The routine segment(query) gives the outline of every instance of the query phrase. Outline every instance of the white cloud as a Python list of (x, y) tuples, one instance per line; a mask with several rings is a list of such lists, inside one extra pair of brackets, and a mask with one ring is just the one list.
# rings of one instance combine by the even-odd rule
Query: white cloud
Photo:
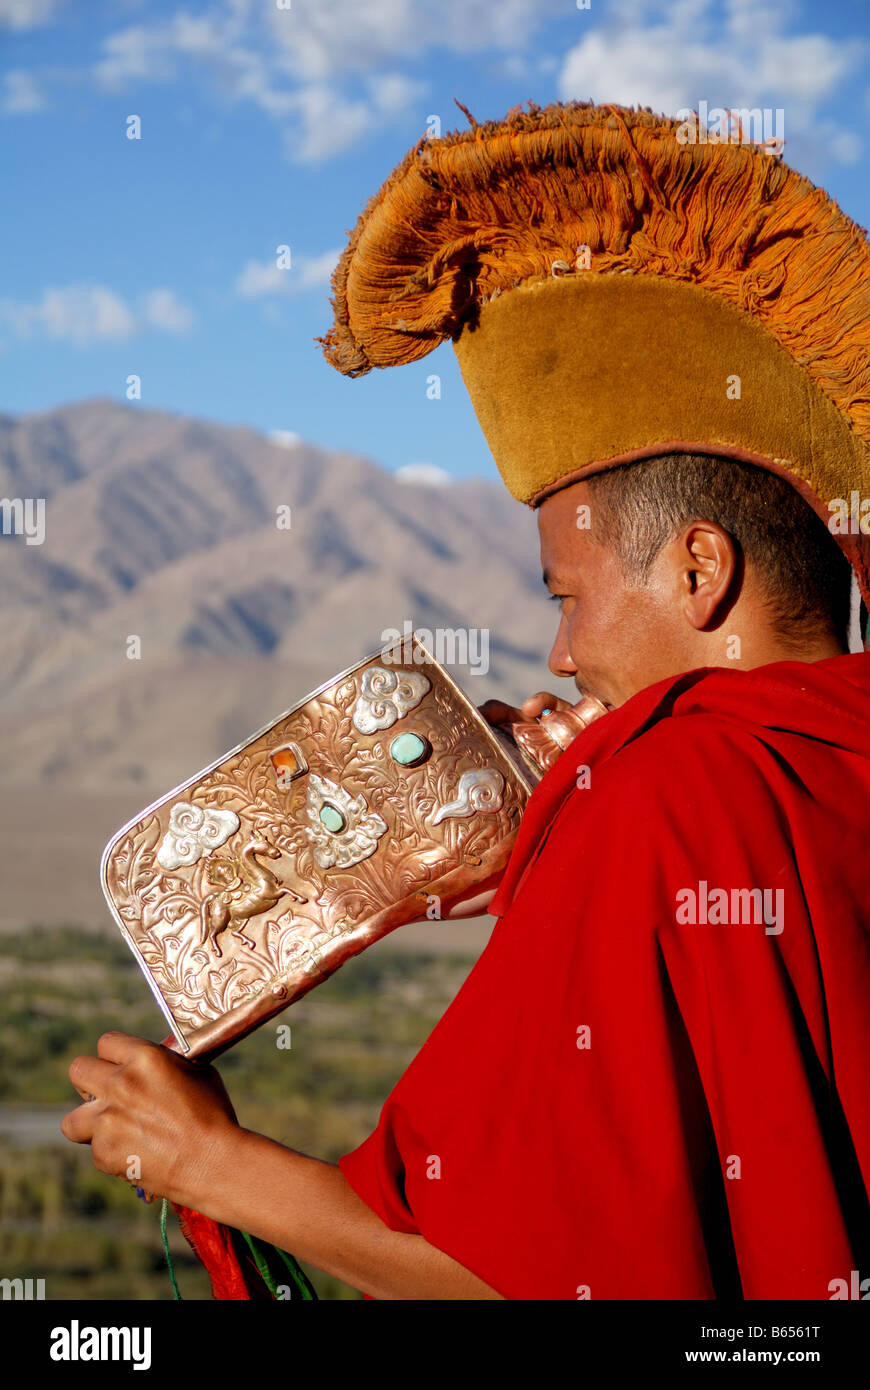
[(383, 115), (400, 115), (422, 96), (427, 89), (426, 84), (410, 79), (398, 72), (386, 71), (367, 79), (367, 85), (371, 99), (377, 112)]
[(171, 289), (157, 288), (144, 293), (139, 300), (142, 317), (149, 326), (173, 333), (183, 333), (189, 330), (194, 322), (194, 316), (190, 308), (182, 303)]
[[(104, 41), (101, 56), (91, 69), (98, 86), (109, 92), (122, 91), (139, 82), (167, 82), (178, 78), (187, 62), (205, 73), (228, 101), (250, 101), (281, 127), (285, 151), (292, 162), (315, 163), (344, 151), (389, 119), (403, 113), (423, 90), (420, 85), (395, 72), (368, 75), (368, 90), (357, 96), (343, 93), (316, 77), (300, 80), (298, 63), (278, 44), (261, 14), (256, 23), (247, 24), (245, 6), (225, 6), (207, 17), (193, 17), (181, 12), (161, 24), (133, 26), (117, 32)], [(334, 66), (302, 63), (314, 72)], [(293, 31), (305, 36), (304, 18)], [(274, 12), (280, 16), (292, 14), (299, 22), (297, 11)]]
[(279, 447), (287, 449), (292, 449), (298, 447), (301, 442), (301, 436), (296, 432), (290, 430), (280, 429), (275, 429), (268, 432), (268, 438), (271, 443)]
[(396, 481), (403, 484), (418, 485), (433, 487), (443, 487), (452, 483), (453, 479), (449, 472), (439, 466), (424, 462), (415, 462), (401, 466), (395, 470), (393, 476)]
[(148, 327), (174, 332), (184, 331), (193, 321), (193, 316), (169, 290), (160, 289), (147, 292), (140, 298), (140, 314), (135, 313), (120, 295), (107, 287), (95, 285), (74, 285), (63, 287), (49, 287), (43, 290), (41, 298), (33, 303), (0, 299), (0, 324), (5, 324), (13, 335), (23, 340), (38, 338), (67, 342), (80, 347), (98, 341), (119, 341), (127, 339)]
[(175, 76), (177, 69), (172, 57), (172, 47), (166, 43), (164, 34), (160, 30), (138, 25), (117, 32), (103, 40), (103, 56), (91, 69), (99, 87), (111, 92), (118, 91), (136, 81), (165, 81)]
[(798, 0), (777, 0), (776, 5), (760, 5), (758, 0), (730, 0), (724, 16), (728, 32), (736, 37), (749, 43), (756, 43), (766, 35), (775, 34), (800, 17)]
[(327, 285), (340, 255), (339, 249), (333, 249), (316, 256), (293, 256), (291, 251), (291, 266), (281, 270), (274, 261), (258, 261), (253, 259), (246, 262), (235, 283), (235, 291), (241, 298), (257, 298), (274, 295), (298, 293)]
[[(644, 0), (618, 0), (611, 21), (591, 31), (565, 54), (557, 86), (561, 100), (585, 99), (648, 107), (672, 116), (705, 100), (709, 108), (782, 107), (786, 141), (794, 137), (819, 143), (821, 105), (835, 97), (841, 84), (865, 59), (870, 46), (854, 38), (834, 39), (819, 33), (785, 34), (785, 28), (797, 12), (791, 3), (762, 7), (753, 0), (727, 0), (724, 5), (705, 0), (680, 0), (664, 8)], [(824, 147), (837, 162), (852, 163), (861, 153), (856, 134), (827, 121)]]
[(373, 73), (380, 65), (392, 66), (398, 60), (418, 59), (435, 48), (458, 55), (490, 50), (524, 52), (537, 29), (551, 16), (565, 16), (566, 0), (439, 0), (438, 4), (419, 0), (344, 0), (293, 0), (292, 10), (277, 10), (277, 6), (266, 9), (269, 35), (287, 69), (297, 80), (319, 84), (350, 73)]
[[(439, 49), (455, 54), (496, 51), (507, 55), (524, 53), (536, 30), (551, 16), (564, 14), (565, 0), (443, 0), (365, 0), (293, 0), (291, 9), (252, 5), (246, 0), (225, 0), (197, 17), (180, 10), (167, 18), (119, 30), (103, 42), (101, 55), (90, 71), (101, 89), (115, 93), (139, 82), (168, 82), (187, 75), (188, 66), (201, 71), (228, 102), (249, 101), (280, 126), (284, 150), (292, 162), (314, 164), (333, 158), (421, 106), (429, 86), (398, 69)], [(452, 104), (442, 115), (445, 127), (465, 124)], [(421, 135), (427, 112), (420, 114)]]
[(30, 304), (3, 302), (0, 309), (20, 337), (44, 336), (52, 340), (66, 340), (80, 347), (94, 340), (118, 340), (130, 337), (135, 330), (135, 318), (125, 303), (114, 291), (102, 286), (70, 286), (62, 288), (46, 287), (38, 303)]
[(818, 137), (823, 141), (836, 162), (845, 166), (860, 164), (863, 154), (863, 146), (860, 136), (853, 131), (835, 127), (832, 123), (822, 123), (817, 130)]
[(253, 298), (286, 292), (289, 288), (289, 276), (293, 270), (281, 269), (273, 262), (261, 262), (254, 260), (248, 260), (235, 281), (235, 292), (244, 298)]
[(790, 100), (814, 106), (834, 94), (839, 84), (860, 60), (860, 47), (857, 53), (853, 42), (835, 40), (821, 34), (806, 34), (790, 37), (774, 35), (757, 46), (757, 70), (752, 76), (761, 88), (781, 93)]
[(310, 83), (293, 96), (293, 105), (299, 118), (298, 124), (285, 130), (283, 141), (285, 150), (292, 161), (303, 163), (320, 163), (359, 143), (361, 139), (375, 129), (377, 124), (373, 103), (357, 98), (343, 98), (334, 88)]
[(45, 25), (53, 19), (59, 7), (59, 0), (0, 0), (0, 28), (7, 28), (15, 30), (24, 30)]
[(695, 106), (699, 93), (703, 96), (721, 71), (715, 52), (700, 45), (680, 47), (680, 63), (675, 62), (674, 42), (663, 27), (653, 31), (624, 31), (616, 37), (596, 30), (566, 54), (557, 84), (559, 99), (609, 101), (628, 106), (643, 105), (666, 114), (675, 114), (680, 107)]
[(341, 253), (341, 249), (332, 249), (314, 257), (303, 257), (300, 272), (300, 279), (301, 289), (318, 288), (329, 283), (333, 271), (339, 260)]
[[(385, 126), (389, 121), (402, 118), (416, 106), (420, 107), (428, 86), (396, 72), (384, 72), (365, 77), (361, 96), (344, 96), (337, 85), (310, 83), (283, 97), (277, 114), (293, 113), (298, 120), (285, 126), (283, 140), (285, 150), (291, 160), (300, 163), (317, 164), (339, 154)], [(421, 135), (424, 122), (421, 116)], [(267, 109), (273, 110), (268, 100)]]
[(41, 89), (32, 73), (19, 69), (8, 71), (4, 76), (2, 97), (0, 97), (0, 111), (9, 114), (23, 114), (37, 112), (45, 109), (46, 101)]
[[(797, 0), (668, 0), (610, 0), (578, 12), (569, 0), (335, 0), (292, 0), (292, 8), (282, 9), (272, 0), (213, 0), (200, 14), (181, 10), (147, 17), (104, 38), (88, 73), (101, 91), (130, 93), (141, 83), (203, 82), (227, 104), (250, 103), (274, 123), (289, 161), (316, 165), (340, 155), (393, 124), (403, 122), (423, 135), (428, 115), (440, 114), (443, 130), (465, 127), (465, 120), (445, 96), (442, 110), (432, 111), (429, 85), (422, 79), (438, 52), (463, 58), (485, 55), (488, 66), (520, 87), (555, 80), (559, 97), (648, 105), (670, 114), (706, 99), (709, 107), (784, 106), (787, 139), (817, 145), (821, 105), (836, 96), (840, 84), (867, 56), (870, 45), (857, 37), (794, 31), (805, 12)], [(55, 13), (57, 0), (0, 0), (0, 23), (35, 24)], [(578, 42), (547, 53), (535, 48), (536, 35), (551, 18), (570, 23)], [(831, 127), (824, 146), (840, 163), (853, 160), (856, 136), (840, 126)], [(7, 111), (37, 110), (38, 88), (23, 85), (10, 92), (7, 78)], [(503, 113), (478, 110), (468, 91), (458, 91), (480, 121)], [(54, 73), (54, 77), (79, 78), (81, 73)]]

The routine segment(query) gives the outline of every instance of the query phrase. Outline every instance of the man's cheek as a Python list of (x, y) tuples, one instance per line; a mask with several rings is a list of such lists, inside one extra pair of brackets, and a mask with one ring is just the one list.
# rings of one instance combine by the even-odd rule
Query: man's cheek
[(583, 619), (572, 624), (569, 630), (569, 650), (578, 669), (601, 670), (605, 669), (608, 662), (608, 657), (614, 646), (613, 635), (606, 630), (596, 616), (584, 615)]

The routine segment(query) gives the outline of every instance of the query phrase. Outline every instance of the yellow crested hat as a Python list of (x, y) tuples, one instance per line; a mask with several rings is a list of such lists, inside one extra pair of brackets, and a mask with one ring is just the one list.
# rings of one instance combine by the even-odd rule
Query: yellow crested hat
[(712, 453), (760, 465), (788, 478), (829, 526), (857, 573), (865, 604), (870, 600), (870, 517), (870, 252), (865, 233), (821, 190), (761, 145), (720, 139), (699, 125), (617, 106), (571, 103), (539, 108), (532, 104), (495, 121), (417, 143), (365, 206), (332, 278), (334, 325), (320, 341), (328, 361), (348, 377), (420, 359), (450, 337), (476, 413), (504, 481), (515, 498), (534, 507), (554, 491), (602, 469), (665, 452)]

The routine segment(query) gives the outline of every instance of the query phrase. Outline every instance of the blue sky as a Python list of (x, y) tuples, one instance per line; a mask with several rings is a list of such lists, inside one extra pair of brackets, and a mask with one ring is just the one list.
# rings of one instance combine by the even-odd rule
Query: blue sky
[[(827, 189), (857, 223), (870, 222), (870, 2), (866, 0), (592, 0), (588, 11), (568, 0), (316, 0), (188, 0), (0, 0), (0, 145), (4, 196), (0, 318), (0, 410), (18, 415), (97, 395), (124, 399), (128, 374), (142, 377), (142, 406), (296, 434), (323, 445), (363, 453), (392, 468), (425, 461), (454, 475), (496, 475), (448, 344), (419, 363), (350, 381), (328, 366), (314, 337), (330, 328), (329, 273), (361, 209), (435, 116), (445, 131), (468, 126), (452, 99), (461, 100), (479, 121), (501, 117), (519, 102), (588, 99), (649, 106), (669, 114), (696, 105), (783, 108), (787, 161)], [(277, 246), (291, 246), (292, 270), (273, 270)], [(428, 373), (442, 375), (442, 399), (426, 399)], [(141, 118), (142, 139), (127, 140), (125, 122), (133, 114)]]

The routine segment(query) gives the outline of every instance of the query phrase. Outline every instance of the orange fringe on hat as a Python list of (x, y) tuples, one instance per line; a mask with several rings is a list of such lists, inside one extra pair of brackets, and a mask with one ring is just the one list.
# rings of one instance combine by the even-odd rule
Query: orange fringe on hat
[(475, 318), (482, 305), (504, 291), (551, 276), (558, 260), (571, 269), (579, 246), (590, 247), (593, 272), (628, 271), (696, 284), (757, 317), (866, 441), (870, 435), (870, 363), (867, 356), (870, 315), (870, 255), (864, 234), (823, 191), (757, 145), (677, 141), (679, 122), (642, 110), (571, 102), (540, 108), (529, 102), (529, 109), (434, 140), (423, 137), (369, 201), (332, 276), (334, 327), (319, 341), (329, 362), (348, 377), (420, 359)]

